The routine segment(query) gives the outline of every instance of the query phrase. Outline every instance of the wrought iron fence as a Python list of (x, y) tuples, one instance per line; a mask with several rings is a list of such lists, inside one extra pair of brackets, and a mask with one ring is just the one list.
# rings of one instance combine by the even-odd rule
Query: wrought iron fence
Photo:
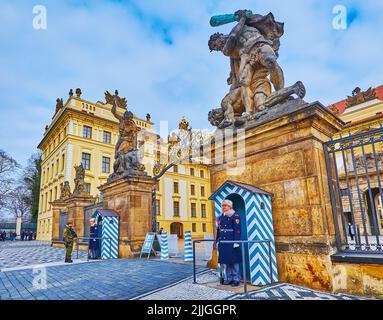
[(362, 131), (355, 133), (350, 132), (346, 135), (340, 135), (339, 139), (332, 140), (324, 144), (325, 157), (328, 174), (328, 181), (335, 227), (338, 250), (350, 251), (362, 253), (383, 253), (383, 192), (382, 188), (383, 170), (383, 126), (381, 122), (377, 127), (369, 127)]

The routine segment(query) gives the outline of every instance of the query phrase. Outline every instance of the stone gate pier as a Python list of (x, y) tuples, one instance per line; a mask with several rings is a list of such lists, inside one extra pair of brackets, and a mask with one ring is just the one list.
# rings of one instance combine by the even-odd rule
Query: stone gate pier
[(103, 205), (104, 209), (110, 209), (116, 211), (119, 215), (119, 235), (118, 258), (129, 258), (133, 257), (132, 251), (136, 251), (142, 244), (145, 238), (147, 232), (151, 231), (152, 225), (152, 189), (154, 185), (154, 181), (151, 177), (145, 176), (131, 176), (112, 181), (99, 187), (99, 189), (103, 194)]
[(223, 130), (217, 135), (211, 150), (212, 159), (223, 159), (222, 163), (217, 162), (211, 167), (212, 190), (216, 190), (227, 180), (242, 182), (254, 185), (273, 194), (272, 200), (274, 231), (276, 246), (278, 273), (281, 281), (301, 285), (315, 289), (329, 291), (337, 291), (331, 255), (335, 253), (335, 231), (330, 199), (323, 143), (329, 140), (342, 126), (342, 121), (328, 111), (318, 101), (310, 104), (300, 100), (278, 105), (252, 122), (248, 122), (245, 128)]

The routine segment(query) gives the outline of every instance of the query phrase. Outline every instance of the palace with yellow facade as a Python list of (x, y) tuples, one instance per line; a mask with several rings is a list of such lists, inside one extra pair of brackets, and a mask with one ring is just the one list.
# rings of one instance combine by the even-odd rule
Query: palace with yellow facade
[[(380, 195), (378, 174), (376, 172), (376, 167), (378, 170), (381, 184), (383, 180), (383, 142), (379, 143), (367, 144), (361, 147), (351, 149), (345, 147), (345, 158), (339, 151), (336, 157), (338, 167), (340, 174), (339, 178), (344, 212), (346, 223), (352, 223), (352, 211), (355, 219), (355, 224), (361, 228), (361, 233), (363, 236), (363, 224), (362, 216), (365, 215), (366, 229), (366, 234), (370, 235), (383, 234), (383, 215), (382, 196)], [(328, 107), (328, 109), (346, 123), (341, 132), (334, 136), (334, 140), (341, 138), (345, 138), (350, 135), (354, 136), (361, 133), (367, 133), (383, 126), (383, 86), (375, 88), (370, 88), (364, 92), (361, 88), (356, 88), (349, 97)], [(350, 189), (350, 197), (352, 200), (351, 206), (350, 203), (348, 189)], [(370, 175), (366, 177), (366, 168)], [(345, 165), (347, 169), (348, 176), (346, 177)], [(363, 194), (360, 200), (358, 194)], [(347, 186), (347, 178), (349, 186)]]
[[(85, 190), (102, 202), (102, 196), (99, 192), (98, 187), (106, 182), (109, 176), (113, 171), (113, 163), (116, 143), (119, 135), (119, 124), (111, 111), (112, 105), (98, 101), (94, 103), (83, 99), (81, 90), (77, 89), (75, 93), (71, 90), (65, 104), (62, 99), (57, 99), (56, 110), (50, 125), (46, 126), (44, 136), (38, 147), (41, 151), (42, 155), (40, 196), (37, 232), (37, 240), (52, 241), (52, 208), (50, 203), (60, 198), (60, 186), (68, 180), (72, 191), (74, 186), (75, 166), (82, 163), (85, 170)], [(168, 170), (158, 181), (156, 197), (157, 228), (182, 237), (186, 231), (191, 231), (194, 238), (203, 238), (204, 233), (213, 233), (213, 220), (211, 203), (207, 200), (210, 194), (210, 172), (207, 164), (199, 163), (181, 163)], [(154, 164), (161, 156), (161, 145), (159, 137), (154, 131), (149, 113), (144, 120), (135, 115), (134, 120), (141, 129), (138, 140), (144, 165), (149, 175), (153, 175)], [(123, 113), (126, 109), (120, 109), (118, 113)]]

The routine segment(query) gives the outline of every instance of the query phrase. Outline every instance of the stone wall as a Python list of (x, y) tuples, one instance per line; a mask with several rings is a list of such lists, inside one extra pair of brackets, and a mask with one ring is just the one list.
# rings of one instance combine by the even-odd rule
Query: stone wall
[(383, 298), (383, 264), (354, 264), (333, 262), (333, 281), (334, 291), (340, 293), (344, 293), (360, 295), (370, 297), (378, 297)]
[(246, 134), (241, 137), (234, 137), (237, 147), (237, 155), (246, 154), (245, 170), (238, 170), (238, 175), (230, 175), (227, 169), (235, 167), (239, 163), (239, 159), (227, 156), (229, 146), (233, 145), (233, 139), (227, 137), (224, 142), (217, 140), (213, 148), (213, 156), (221, 153), (226, 156), (223, 164), (215, 164), (212, 168), (211, 175), (212, 191), (214, 191), (227, 180), (249, 183), (274, 194), (273, 201), (273, 218), (280, 280), (310, 287), (315, 289), (333, 291), (331, 254), (335, 253), (335, 232), (328, 185), (327, 172), (323, 147), (323, 142), (328, 141), (332, 135), (340, 129), (341, 123), (337, 118), (327, 111), (318, 103), (304, 105), (298, 110), (291, 110), (284, 115), (280, 115), (263, 123), (257, 123), (246, 128)]

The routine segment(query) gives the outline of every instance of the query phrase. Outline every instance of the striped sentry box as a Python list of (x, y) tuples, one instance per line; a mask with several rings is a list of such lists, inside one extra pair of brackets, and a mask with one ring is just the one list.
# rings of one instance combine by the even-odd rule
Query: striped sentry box
[(271, 240), (271, 251), (272, 280), (271, 282), (270, 265), (268, 246), (266, 243), (249, 245), (249, 256), (251, 284), (258, 286), (264, 286), (278, 281), (278, 276), (273, 224), (272, 217), (272, 213), (271, 194), (254, 186), (242, 183), (231, 181), (226, 181), (209, 199), (215, 201), (215, 215), (216, 221), (221, 212), (221, 203), (231, 195), (236, 194), (240, 196), (245, 202), (247, 238), (251, 241), (266, 240)]
[(167, 232), (162, 232), (161, 235), (161, 260), (168, 260), (169, 258), (169, 253), (168, 240), (168, 236)]
[(115, 211), (111, 210), (100, 209), (94, 213), (93, 217), (98, 221), (99, 217), (102, 216), (102, 228), (101, 251), (101, 259), (118, 259), (119, 231), (119, 216)]
[(193, 261), (193, 257), (192, 240), (191, 233), (190, 231), (186, 231), (185, 233), (184, 242), (184, 261)]

